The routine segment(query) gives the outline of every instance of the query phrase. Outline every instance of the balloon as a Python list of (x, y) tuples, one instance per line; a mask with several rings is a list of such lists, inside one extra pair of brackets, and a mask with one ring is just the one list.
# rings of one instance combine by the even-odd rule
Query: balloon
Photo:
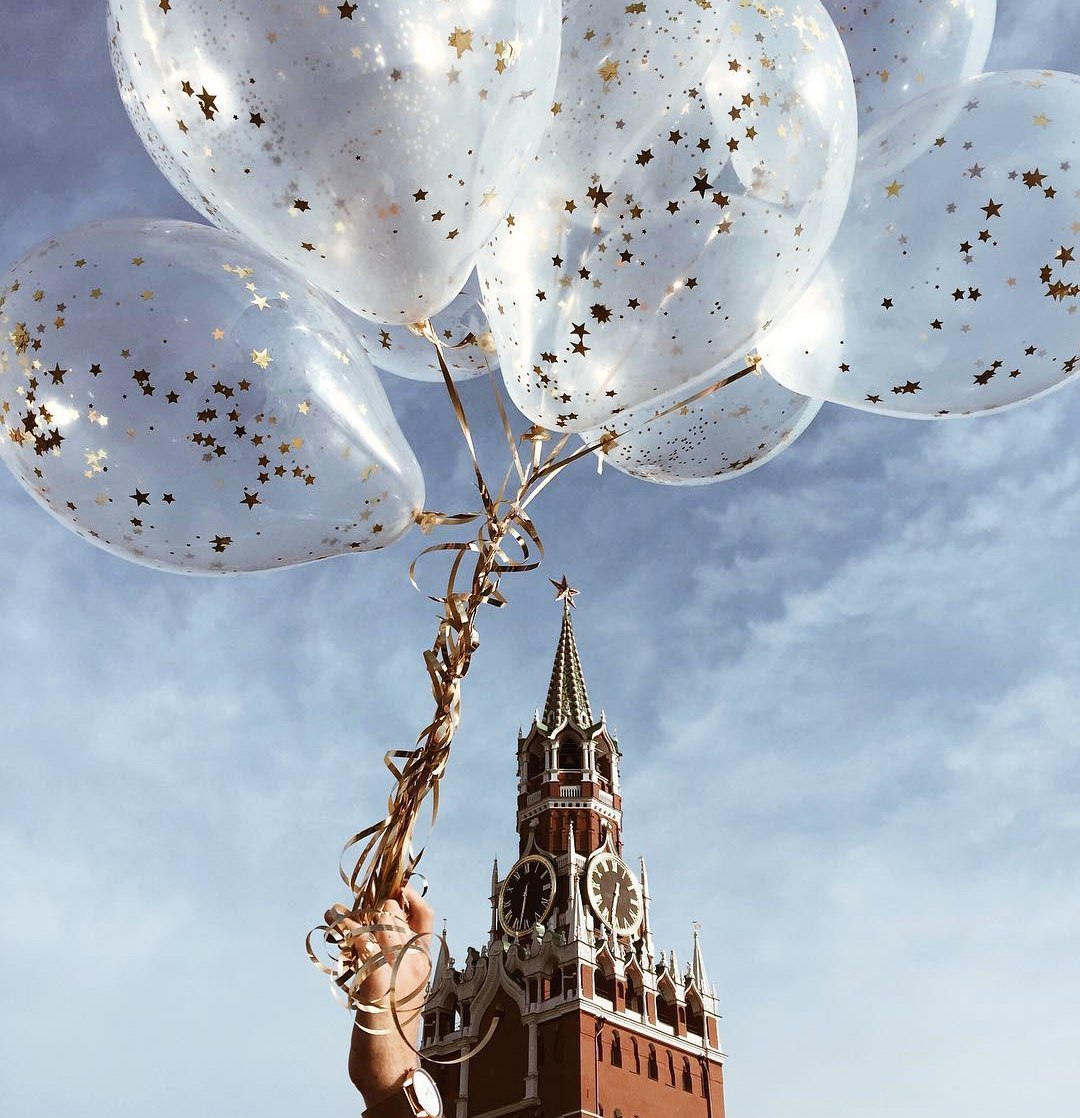
[(137, 132), (162, 171), (190, 202), (219, 226), (240, 232), (329, 292), (356, 313), (374, 321), (410, 323), (429, 317), (451, 301), (468, 277), (477, 251), (504, 216), (548, 119), (560, 45), (560, 0), (440, 0), (397, 0), (393, 3), (269, 3), (265, 0), (183, 0), (109, 0), (111, 52), (120, 92)]
[[(820, 320), (821, 307), (838, 306), (837, 324), (809, 344), (792, 329), (763, 342), (760, 350), (773, 376), (794, 391), (875, 412), (917, 418), (972, 415), (1011, 406), (1067, 383), (1080, 362), (1080, 322), (1077, 318), (1080, 241), (1080, 78), (1070, 74), (1020, 71), (985, 75), (924, 97), (897, 111), (865, 137), (851, 203), (829, 258), (833, 277), (817, 279), (794, 312), (805, 321)], [(880, 153), (908, 152), (907, 170), (894, 178), (881, 171)], [(927, 144), (923, 139), (926, 118), (954, 119), (953, 125)]]
[(981, 72), (989, 52), (996, 19), (996, 0), (821, 0), (842, 37), (854, 73), (861, 131), (902, 105), (938, 87), (950, 85)]
[[(606, 429), (622, 436), (605, 451), (604, 461), (624, 473), (654, 483), (672, 485), (702, 485), (731, 479), (764, 465), (786, 449), (810, 425), (823, 403), (792, 393), (774, 381), (760, 367), (757, 372), (658, 418), (653, 418), (671, 406), (671, 401), (650, 404), (620, 415)], [(714, 373), (717, 381), (739, 370), (747, 361), (740, 357)], [(588, 442), (598, 441), (601, 431), (586, 436)]]
[(0, 456), (31, 495), (66, 526), (110, 552), (156, 568), (206, 574), (228, 574), (297, 564), (337, 554), (386, 546), (407, 531), (425, 496), (419, 467), (394, 418), (376, 374), (324, 297), (288, 270), (232, 235), (189, 222), (129, 220), (89, 225), (42, 244), (13, 266), (0, 284)]
[[(431, 323), (444, 347), (443, 356), (455, 381), (464, 381), (498, 369), (498, 359), (475, 272), (470, 275), (463, 291), (443, 310), (432, 317)], [(418, 330), (411, 327), (377, 324), (350, 314), (349, 320), (373, 364), (381, 371), (424, 382), (443, 383), (442, 374), (432, 345)]]
[(618, 411), (673, 392), (746, 349), (767, 324), (795, 301), (822, 260), (841, 219), (854, 167), (857, 134), (853, 86), (839, 36), (816, 0), (766, 7), (676, 1), (665, 6), (574, 0), (567, 8), (564, 54), (549, 132), (505, 223), (477, 265), (508, 391), (524, 415), (545, 427), (585, 431), (601, 426)]

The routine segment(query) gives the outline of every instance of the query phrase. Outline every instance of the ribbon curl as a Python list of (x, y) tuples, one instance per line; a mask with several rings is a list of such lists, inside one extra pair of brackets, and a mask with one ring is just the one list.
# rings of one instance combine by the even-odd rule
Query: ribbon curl
[[(443, 593), (427, 595), (441, 610), (436, 637), (424, 656), (435, 706), (433, 718), (417, 737), (416, 749), (387, 751), (383, 760), (394, 781), (383, 819), (352, 836), (342, 850), (338, 873), (354, 899), (350, 907), (336, 903), (326, 913), (325, 922), (308, 933), (306, 944), (310, 961), (331, 979), (335, 996), (357, 1015), (355, 1027), (383, 1036), (392, 1030), (368, 1027), (362, 1018), (390, 1010), (394, 1030), (419, 1055), (404, 1029), (423, 1012), (423, 1002), (403, 1023), (400, 1011), (419, 995), (427, 983), (403, 996), (396, 989), (400, 965), (408, 952), (419, 950), (426, 935), (415, 935), (391, 957), (377, 944), (376, 935), (396, 929), (378, 920), (386, 900), (399, 897), (425, 852), (413, 849), (414, 828), (430, 797), (432, 829), (439, 812), (439, 787), (449, 761), (453, 739), (461, 721), (461, 685), (480, 642), (476, 621), (481, 606), (501, 607), (508, 603), (500, 588), (502, 576), (537, 569), (545, 550), (527, 506), (567, 467), (590, 454), (606, 455), (626, 433), (605, 430), (598, 440), (566, 455), (570, 435), (562, 436), (545, 452), (551, 433), (535, 425), (516, 439), (495, 377), (491, 381), (511, 461), (504, 481), (494, 496), (480, 464), (466, 412), (430, 321), (409, 327), (433, 344), (452, 407), (471, 460), (481, 510), (469, 513), (419, 512), (415, 520), (425, 535), (437, 528), (477, 524), (475, 535), (469, 540), (434, 544), (421, 551), (409, 568), (409, 579), (418, 592), (417, 569), (422, 559), (445, 553), (451, 562)], [(760, 358), (752, 354), (743, 369), (713, 383), (650, 417), (658, 419), (724, 388), (749, 374), (760, 375)], [(388, 1005), (367, 1001), (362, 993), (367, 980), (382, 966), (391, 966)], [(453, 1065), (472, 1058), (489, 1042), (500, 1020), (496, 1014), (483, 1038), (459, 1059), (428, 1061)], [(328, 946), (331, 960), (323, 962), (313, 944), (320, 934)], [(518, 449), (519, 441), (532, 447), (524, 461)], [(518, 484), (509, 497), (514, 476)], [(468, 338), (449, 349), (470, 343)]]

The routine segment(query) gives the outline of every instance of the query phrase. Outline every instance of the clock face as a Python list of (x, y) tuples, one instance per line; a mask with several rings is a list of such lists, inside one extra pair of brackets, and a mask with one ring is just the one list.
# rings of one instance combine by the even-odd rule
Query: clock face
[(549, 860), (539, 855), (527, 855), (516, 863), (508, 875), (501, 889), (498, 904), (498, 913), (501, 926), (509, 935), (517, 937), (528, 934), (536, 924), (542, 922), (548, 915), (554, 903), (555, 889), (555, 871)]
[(594, 857), (587, 868), (587, 890), (590, 904), (601, 921), (619, 935), (630, 936), (637, 932), (641, 924), (643, 913), (643, 906), (639, 886), (632, 873), (622, 860), (613, 854), (601, 853)]
[(440, 1094), (434, 1081), (428, 1073), (421, 1069), (415, 1069), (412, 1078), (412, 1088), (418, 1104), (423, 1112), (430, 1118), (441, 1118), (443, 1110)]

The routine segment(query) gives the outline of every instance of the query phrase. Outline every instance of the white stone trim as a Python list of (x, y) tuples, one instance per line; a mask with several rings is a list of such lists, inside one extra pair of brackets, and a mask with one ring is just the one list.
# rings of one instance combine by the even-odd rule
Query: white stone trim
[(657, 1043), (661, 1043), (688, 1055), (704, 1055), (722, 1064), (726, 1058), (726, 1054), (720, 1047), (714, 1048), (709, 1046), (705, 1038), (680, 1037), (635, 1016), (616, 1014), (610, 1006), (592, 999), (579, 997), (542, 1008), (523, 1015), (523, 1019), (535, 1017), (536, 1022), (545, 1022), (565, 1015), (570, 1005), (575, 1009), (582, 1009), (604, 1020), (608, 1028), (628, 1030)]

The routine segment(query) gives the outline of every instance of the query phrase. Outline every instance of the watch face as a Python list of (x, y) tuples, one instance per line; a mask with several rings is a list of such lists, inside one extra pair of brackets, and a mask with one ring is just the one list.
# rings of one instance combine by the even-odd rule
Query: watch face
[(548, 859), (538, 855), (528, 855), (516, 863), (506, 878), (499, 895), (498, 908), (499, 921), (505, 932), (514, 937), (526, 935), (549, 915), (554, 902), (555, 888), (555, 871)]
[(443, 1112), (441, 1097), (435, 1082), (427, 1072), (418, 1068), (413, 1074), (412, 1081), (412, 1088), (417, 1103), (423, 1112), (430, 1118), (440, 1118)]
[(610, 853), (603, 853), (594, 857), (587, 869), (587, 890), (590, 904), (601, 921), (619, 935), (630, 936), (638, 931), (644, 914), (639, 886), (632, 873), (622, 860)]

